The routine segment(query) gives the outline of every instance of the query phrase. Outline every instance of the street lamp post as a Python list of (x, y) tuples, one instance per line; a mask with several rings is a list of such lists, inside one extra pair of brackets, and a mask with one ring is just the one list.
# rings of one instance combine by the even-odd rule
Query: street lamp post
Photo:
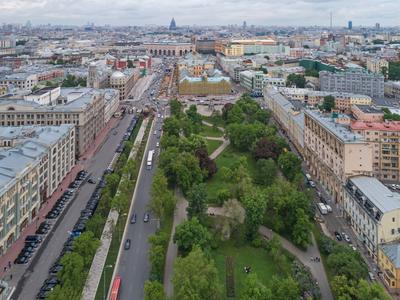
[(106, 265), (105, 267), (104, 265), (103, 274), (103, 300), (107, 299), (106, 298), (106, 268), (111, 268), (114, 266), (112, 265)]

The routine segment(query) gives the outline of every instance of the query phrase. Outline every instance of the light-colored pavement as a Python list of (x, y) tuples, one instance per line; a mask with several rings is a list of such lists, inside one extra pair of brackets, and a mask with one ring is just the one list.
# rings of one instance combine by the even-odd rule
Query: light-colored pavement
[(173, 270), (173, 266), (176, 258), (178, 254), (178, 249), (177, 245), (173, 241), (173, 237), (175, 233), (175, 228), (180, 224), (187, 219), (187, 211), (186, 211), (188, 204), (187, 200), (183, 196), (182, 192), (177, 190), (175, 194), (176, 194), (177, 202), (176, 208), (174, 214), (173, 226), (170, 239), (168, 246), (166, 257), (164, 273), (164, 291), (168, 297), (173, 297), (173, 286), (172, 282)]
[[(312, 258), (319, 257), (320, 259), (321, 256), (314, 237), (312, 234), (312, 245), (308, 246), (306, 252), (298, 248), (289, 241), (281, 236), (279, 236), (283, 248), (287, 250), (297, 258), (301, 262), (310, 269), (311, 273), (318, 283), (321, 292), (322, 300), (332, 300), (334, 299), (331, 291), (325, 270), (322, 262), (315, 262), (310, 259)], [(276, 234), (270, 229), (264, 226), (259, 226), (259, 233), (267, 239), (271, 239)]]
[(226, 139), (223, 139), (223, 143), (209, 156), (211, 158), (209, 159), (214, 159), (218, 157), (226, 148), (230, 143), (230, 141)]

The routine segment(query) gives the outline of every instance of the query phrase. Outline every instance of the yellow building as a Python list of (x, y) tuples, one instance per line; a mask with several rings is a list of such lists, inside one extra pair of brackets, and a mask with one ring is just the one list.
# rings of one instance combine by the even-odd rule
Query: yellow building
[(378, 265), (383, 274), (383, 280), (387, 287), (393, 292), (400, 290), (400, 242), (395, 242), (393, 243), (383, 244), (378, 247), (379, 254)]

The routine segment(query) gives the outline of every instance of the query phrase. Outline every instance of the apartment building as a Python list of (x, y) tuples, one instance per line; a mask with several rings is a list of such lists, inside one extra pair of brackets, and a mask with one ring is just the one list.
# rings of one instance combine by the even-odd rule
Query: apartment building
[(342, 198), (341, 194), (342, 186), (348, 177), (358, 175), (371, 175), (373, 170), (373, 147), (369, 143), (365, 141), (361, 135), (351, 132), (348, 127), (350, 120), (348, 116), (336, 114), (327, 115), (315, 110), (305, 110), (304, 131), (304, 159), (311, 173), (324, 187), (330, 194), (336, 203), (342, 203)]
[(34, 126), (12, 127), (0, 127), (0, 256), (8, 249), (27, 225), (34, 221), (41, 206), (46, 200), (57, 188), (60, 183), (71, 170), (75, 164), (75, 128), (71, 123), (58, 126)]
[(191, 76), (198, 77), (202, 76), (205, 72), (214, 70), (215, 68), (215, 59), (214, 59), (210, 56), (206, 55), (192, 54), (191, 53), (180, 59), (177, 63), (178, 69), (179, 71), (186, 70)]
[(379, 261), (378, 252), (378, 245), (395, 241), (400, 238), (400, 193), (393, 192), (384, 185), (377, 179), (373, 177), (363, 176), (356, 176), (348, 179), (343, 188), (343, 212), (344, 216), (351, 225), (352, 228), (367, 249), (368, 253), (375, 261)]
[(321, 91), (338, 92), (343, 92), (359, 94), (366, 95), (373, 97), (384, 97), (384, 76), (380, 74), (369, 73), (363, 69), (359, 68), (357, 69), (349, 69), (343, 72), (339, 72), (333, 73), (325, 71), (321, 71), (319, 74)]
[(322, 104), (326, 96), (333, 96), (335, 99), (335, 109), (336, 109), (342, 112), (350, 112), (353, 105), (372, 105), (372, 99), (370, 96), (358, 94), (339, 92), (335, 92), (317, 91), (308, 89), (296, 88), (283, 87), (278, 90), (285, 96), (292, 100), (299, 100), (307, 105), (315, 107)]
[(382, 181), (389, 182), (400, 182), (400, 121), (385, 121), (380, 120), (370, 121), (360, 119), (352, 122), (350, 127), (353, 132), (362, 136), (373, 148), (373, 174)]
[(113, 89), (115, 89), (119, 91), (119, 97), (121, 101), (126, 100), (139, 77), (140, 73), (139, 68), (135, 68), (133, 69), (126, 69), (122, 72), (120, 71), (116, 71), (110, 76), (109, 83), (109, 87)]
[(178, 42), (174, 42), (170, 41), (172, 42), (164, 42), (144, 43), (143, 45), (147, 52), (149, 54), (153, 56), (171, 56), (180, 57), (192, 52), (195, 50), (195, 45), (191, 43)]
[(387, 97), (398, 99), (400, 99), (400, 82), (393, 81), (389, 81), (384, 83), (384, 95)]
[(392, 292), (398, 292), (400, 289), (400, 242), (392, 242), (390, 243), (382, 244), (378, 246), (378, 265), (382, 273), (382, 277), (384, 282), (388, 289)]
[(277, 90), (276, 88), (267, 85), (264, 89), (264, 99), (268, 107), (271, 111), (273, 116), (276, 121), (280, 126), (284, 133), (293, 143), (298, 151), (303, 155), (304, 145), (304, 113), (301, 109), (297, 107)]
[(95, 139), (105, 125), (105, 91), (88, 88), (62, 88), (55, 105), (41, 105), (35, 102), (19, 99), (4, 99), (0, 100), (0, 126), (46, 125), (74, 124), (76, 126), (75, 130), (76, 136), (76, 154), (79, 156), (91, 147)]
[(386, 59), (378, 58), (367, 58), (367, 68), (370, 72), (375, 73), (377, 73), (381, 74), (385, 69), (387, 73), (389, 69), (389, 63)]
[(11, 85), (17, 88), (24, 90), (32, 90), (34, 86), (35, 86), (39, 83), (38, 79), (37, 74), (23, 73), (13, 73), (15, 74), (5, 75), (2, 77), (0, 77), (0, 85)]
[(215, 52), (222, 54), (226, 56), (230, 56), (237, 57), (245, 55), (263, 54), (278, 55), (285, 55), (289, 56), (290, 52), (290, 47), (279, 44), (274, 40), (270, 38), (261, 38), (259, 39), (245, 39), (217, 40), (215, 43)]

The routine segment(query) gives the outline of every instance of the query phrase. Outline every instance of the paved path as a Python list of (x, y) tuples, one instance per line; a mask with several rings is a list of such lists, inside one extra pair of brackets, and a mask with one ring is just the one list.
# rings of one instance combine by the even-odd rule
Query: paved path
[[(279, 236), (281, 241), (282, 247), (290, 252), (306, 266), (310, 268), (311, 273), (315, 279), (317, 279), (320, 288), (321, 294), (323, 300), (333, 300), (332, 292), (331, 292), (329, 284), (324, 267), (322, 262), (319, 263), (311, 261), (311, 257), (321, 257), (320, 253), (315, 240), (314, 236), (312, 234), (312, 245), (308, 247), (306, 251), (304, 251), (298, 248), (289, 241), (283, 237)], [(270, 240), (276, 234), (270, 229), (264, 226), (260, 226), (259, 229), (260, 234)]]
[[(286, 239), (280, 236), (279, 235), (283, 249), (284, 248), (298, 258), (305, 266), (309, 267), (311, 272), (313, 276), (318, 282), (323, 300), (333, 300), (332, 292), (331, 292), (329, 284), (324, 267), (322, 262), (318, 263), (311, 261), (311, 257), (321, 257), (320, 253), (313, 235), (312, 236), (312, 245), (308, 247), (306, 251), (301, 250)], [(267, 239), (271, 239), (276, 234), (270, 229), (264, 226), (259, 226), (259, 233)], [(219, 215), (224, 215), (224, 210), (220, 207), (208, 207), (208, 214)]]
[(166, 258), (164, 274), (164, 291), (168, 297), (172, 297), (173, 293), (173, 283), (172, 285), (173, 268), (174, 262), (178, 254), (178, 249), (177, 245), (173, 241), (173, 237), (175, 232), (175, 228), (185, 220), (187, 219), (187, 214), (186, 209), (188, 205), (187, 201), (184, 197), (181, 191), (177, 191), (176, 194), (177, 199), (178, 199), (176, 208), (174, 214), (174, 218), (172, 231), (167, 251)]
[[(215, 140), (222, 141), (222, 144), (210, 155), (210, 159), (214, 159), (218, 157), (226, 148), (230, 143), (229, 139), (227, 139), (223, 136), (221, 137), (205, 137), (205, 139), (211, 140)], [(201, 121), (204, 125), (212, 127), (213, 125), (210, 123), (205, 121)], [(223, 134), (225, 131), (226, 130), (222, 127), (217, 127)]]

